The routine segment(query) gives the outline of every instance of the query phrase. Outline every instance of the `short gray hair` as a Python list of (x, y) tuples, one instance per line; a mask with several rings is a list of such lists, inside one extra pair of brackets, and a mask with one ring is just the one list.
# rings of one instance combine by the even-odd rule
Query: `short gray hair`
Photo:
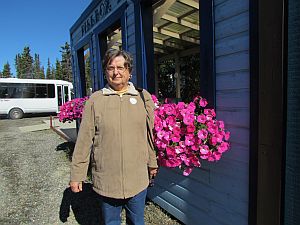
[(125, 60), (124, 66), (128, 69), (131, 74), (132, 70), (133, 64), (133, 59), (130, 53), (126, 51), (122, 50), (111, 49), (107, 50), (105, 54), (102, 62), (103, 70), (105, 71), (107, 67), (113, 59), (119, 56), (123, 56)]

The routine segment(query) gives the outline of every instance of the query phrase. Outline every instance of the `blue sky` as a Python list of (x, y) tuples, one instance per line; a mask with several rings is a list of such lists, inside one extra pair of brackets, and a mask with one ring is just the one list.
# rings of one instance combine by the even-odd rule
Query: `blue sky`
[(24, 46), (30, 46), (32, 57), (36, 53), (40, 55), (40, 60), (45, 69), (47, 68), (47, 59), (49, 58), (52, 65), (55, 64), (56, 58), (61, 59), (60, 47), (64, 45), (67, 40), (70, 44), (70, 37), (69, 30), (92, 0), (52, 0), (48, 1), (42, 0), (1, 0), (0, 5), (1, 12), (0, 15), (0, 27), (1, 31), (0, 36), (0, 70), (2, 71), (5, 63), (9, 62), (13, 74), (15, 75), (15, 69), (14, 62), (16, 54), (22, 53)]

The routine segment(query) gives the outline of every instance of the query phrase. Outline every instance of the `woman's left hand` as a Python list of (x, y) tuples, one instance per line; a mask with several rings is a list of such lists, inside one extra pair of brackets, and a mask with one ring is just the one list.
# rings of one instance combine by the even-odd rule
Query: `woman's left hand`
[(149, 177), (149, 187), (152, 187), (154, 184), (154, 179), (158, 172), (158, 168), (153, 168), (149, 167), (148, 169)]
[(158, 168), (153, 168), (149, 167), (148, 169), (149, 173), (149, 177), (152, 178), (153, 178), (157, 175), (158, 171)]

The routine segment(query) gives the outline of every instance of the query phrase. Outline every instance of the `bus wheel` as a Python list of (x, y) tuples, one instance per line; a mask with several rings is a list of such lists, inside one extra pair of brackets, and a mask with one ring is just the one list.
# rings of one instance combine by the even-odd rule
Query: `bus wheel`
[(9, 117), (12, 119), (20, 119), (22, 118), (24, 113), (23, 112), (20, 108), (15, 108), (11, 109), (9, 113)]

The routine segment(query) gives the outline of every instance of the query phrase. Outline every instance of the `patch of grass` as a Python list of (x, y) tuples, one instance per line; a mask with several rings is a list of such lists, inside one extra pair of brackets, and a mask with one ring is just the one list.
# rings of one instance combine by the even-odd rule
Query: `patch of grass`
[(159, 206), (152, 202), (153, 201), (148, 200), (146, 204), (145, 213), (145, 221), (146, 225), (183, 225), (183, 224), (170, 214)]

